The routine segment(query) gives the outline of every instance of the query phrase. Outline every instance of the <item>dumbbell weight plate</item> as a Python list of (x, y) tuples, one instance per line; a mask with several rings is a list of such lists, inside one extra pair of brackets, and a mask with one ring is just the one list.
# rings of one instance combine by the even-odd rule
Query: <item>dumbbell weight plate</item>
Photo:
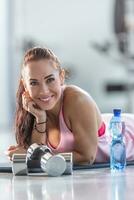
[(53, 176), (59, 176), (63, 174), (66, 169), (66, 162), (64, 157), (59, 154), (55, 155), (53, 155), (50, 153), (46, 153), (46, 154), (42, 156), (41, 161), (41, 166), (42, 170), (46, 172), (48, 175)]
[(28, 171), (27, 170), (26, 158), (26, 154), (13, 154), (12, 161), (12, 169), (13, 175), (27, 175)]

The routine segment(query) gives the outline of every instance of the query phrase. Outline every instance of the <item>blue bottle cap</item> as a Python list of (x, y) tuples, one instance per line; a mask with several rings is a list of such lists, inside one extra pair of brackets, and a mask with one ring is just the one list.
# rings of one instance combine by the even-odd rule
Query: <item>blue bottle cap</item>
[(121, 113), (121, 109), (113, 109), (114, 116), (119, 117), (120, 117)]

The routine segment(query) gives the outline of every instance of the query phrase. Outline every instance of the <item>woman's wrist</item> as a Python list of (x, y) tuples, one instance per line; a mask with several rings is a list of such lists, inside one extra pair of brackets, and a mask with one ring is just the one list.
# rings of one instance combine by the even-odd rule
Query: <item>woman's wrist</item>
[(46, 124), (47, 123), (47, 119), (46, 121), (36, 122), (37, 126), (38, 125)]
[(36, 123), (39, 124), (44, 123), (42, 122), (47, 122), (47, 118), (45, 117), (39, 117), (41, 118), (36, 118)]
[(38, 122), (35, 122), (34, 127), (35, 130), (40, 133), (46, 133), (46, 125), (47, 121), (42, 121)]

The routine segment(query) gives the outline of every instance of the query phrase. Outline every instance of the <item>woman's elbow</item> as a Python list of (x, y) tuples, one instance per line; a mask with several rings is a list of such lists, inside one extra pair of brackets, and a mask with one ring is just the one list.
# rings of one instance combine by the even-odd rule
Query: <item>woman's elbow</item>
[(95, 146), (92, 148), (90, 148), (85, 152), (84, 157), (85, 162), (89, 164), (93, 164), (96, 158), (97, 150), (97, 145), (93, 145)]
[(78, 160), (78, 163), (85, 164), (93, 165), (92, 164), (94, 163), (96, 156), (96, 152), (87, 151), (84, 153), (85, 152), (81, 153), (81, 154), (80, 158), (82, 159)]
[(96, 156), (97, 155), (93, 153), (91, 154), (91, 153), (85, 156), (84, 157), (83, 161), (84, 159), (84, 163), (86, 163), (92, 165), (94, 163)]

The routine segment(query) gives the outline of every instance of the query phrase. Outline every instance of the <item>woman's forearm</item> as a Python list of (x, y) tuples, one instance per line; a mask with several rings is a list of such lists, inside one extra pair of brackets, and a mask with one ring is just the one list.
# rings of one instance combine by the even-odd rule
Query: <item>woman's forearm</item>
[(47, 138), (46, 133), (47, 135), (46, 130), (46, 120), (42, 119), (40, 120), (39, 118), (37, 121), (36, 120), (33, 128), (31, 140), (31, 144), (35, 143), (39, 144), (43, 144), (46, 145), (46, 136)]
[(46, 141), (47, 135), (46, 137), (46, 132), (44, 133), (39, 133), (35, 128), (32, 133), (31, 142), (31, 144), (35, 143), (40, 144), (42, 144), (46, 145)]

